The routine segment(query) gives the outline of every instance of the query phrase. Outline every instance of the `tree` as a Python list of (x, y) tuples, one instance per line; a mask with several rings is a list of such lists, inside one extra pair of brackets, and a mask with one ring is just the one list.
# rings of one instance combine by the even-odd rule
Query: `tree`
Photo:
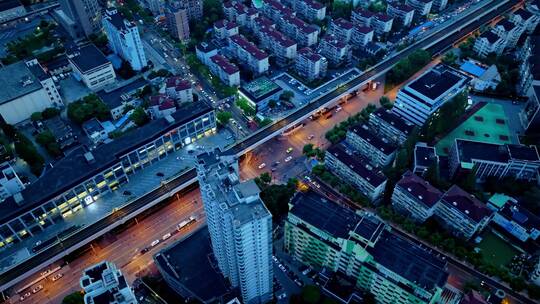
[(341, 1), (333, 1), (332, 10), (332, 16), (337, 19), (338, 18), (349, 18), (351, 14), (352, 7), (352, 3), (351, 2)]
[(280, 95), (280, 99), (283, 100), (289, 101), (293, 98), (294, 98), (295, 95), (293, 91), (287, 90), (285, 91)]
[(445, 64), (452, 66), (455, 65), (456, 61), (457, 61), (458, 57), (453, 51), (449, 51), (451, 52), (447, 52), (442, 58), (441, 61)]
[(305, 146), (304, 144), (303, 150), (303, 154), (307, 156), (313, 153), (313, 149), (314, 145), (312, 144), (306, 144)]
[(31, 117), (31, 120), (35, 122), (35, 121), (39, 121), (43, 119), (42, 113), (40, 112), (34, 112), (33, 114), (32, 112), (30, 119)]
[(60, 114), (60, 110), (56, 108), (52, 107), (49, 107), (47, 108), (41, 112), (43, 119), (49, 119), (57, 116)]
[(150, 118), (142, 107), (136, 107), (133, 112), (130, 116), (130, 119), (139, 127), (144, 125), (150, 121)]
[(379, 101), (380, 105), (385, 108), (387, 109), (391, 109), (393, 106), (393, 105), (390, 100), (387, 96), (382, 96)]
[(367, 292), (363, 294), (363, 304), (376, 304), (377, 302), (374, 295), (372, 293), (368, 292)]
[(277, 102), (274, 100), (270, 100), (268, 103), (268, 107), (272, 109), (273, 109), (277, 106)]
[(36, 142), (45, 148), (50, 155), (54, 157), (58, 157), (62, 155), (62, 151), (61, 151), (60, 147), (56, 141), (56, 139), (53, 134), (49, 131), (45, 131), (41, 133), (39, 133), (36, 137)]
[(91, 94), (77, 101), (70, 103), (68, 107), (67, 113), (69, 118), (76, 123), (81, 124), (86, 121), (94, 117), (100, 120), (106, 120), (110, 118), (110, 113), (109, 109), (106, 104), (101, 101), (98, 96), (94, 94)]
[(217, 121), (218, 120), (219, 125), (225, 126), (229, 121), (232, 118), (232, 114), (229, 112), (225, 111), (221, 111), (216, 114)]
[(31, 172), (38, 177), (40, 175), (43, 169), (44, 164), (44, 160), (37, 150), (33, 143), (25, 136), (21, 133), (17, 132), (14, 139), (15, 143), (15, 150), (18, 156), (22, 158), (30, 167)]
[(124, 79), (128, 79), (134, 76), (135, 76), (135, 72), (132, 67), (130, 63), (127, 61), (123, 60), (120, 68), (117, 70), (117, 74)]
[(302, 298), (305, 302), (310, 304), (314, 304), (318, 303), (321, 297), (321, 293), (318, 287), (314, 285), (306, 285), (302, 290), (301, 294)]
[(63, 299), (62, 304), (84, 304), (84, 298), (83, 294), (79, 291), (70, 294)]

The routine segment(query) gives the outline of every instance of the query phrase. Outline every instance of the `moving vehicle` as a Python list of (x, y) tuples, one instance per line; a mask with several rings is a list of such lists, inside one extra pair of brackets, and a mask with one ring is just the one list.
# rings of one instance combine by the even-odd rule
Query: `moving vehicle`
[(288, 161), (292, 160), (292, 156), (287, 156), (289, 157), (285, 158), (285, 162), (290, 162)]
[(264, 169), (262, 168), (266, 167), (266, 164), (264, 163), (261, 164), (257, 167), (260, 169)]
[(160, 240), (158, 239), (156, 240), (155, 240), (151, 243), (151, 247), (153, 247), (157, 246), (160, 242)]
[(32, 293), (34, 294), (42, 290), (43, 289), (43, 285), (39, 284), (41, 285), (39, 285), (32, 289)]
[(194, 216), (190, 216), (189, 218), (181, 222), (177, 225), (177, 230), (179, 231), (188, 226), (196, 222), (196, 218)]
[(64, 276), (62, 273), (58, 273), (60, 274), (57, 274), (51, 277), (51, 280), (54, 282), (58, 280)]
[(293, 150), (292, 146), (291, 148), (290, 146), (286, 151), (287, 154), (291, 153)]

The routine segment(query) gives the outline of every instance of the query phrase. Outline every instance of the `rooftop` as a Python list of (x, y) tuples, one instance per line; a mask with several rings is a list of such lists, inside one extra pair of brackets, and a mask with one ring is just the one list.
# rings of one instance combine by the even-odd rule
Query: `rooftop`
[(373, 29), (369, 27), (360, 25), (356, 25), (355, 28), (355, 30), (359, 33), (367, 34), (368, 33), (373, 32)]
[(353, 11), (353, 14), (356, 14), (362, 17), (366, 18), (370, 18), (374, 16), (375, 14), (370, 11), (364, 9), (359, 7)]
[(513, 23), (508, 20), (508, 19), (505, 18), (496, 24), (496, 26), (502, 26), (506, 32), (510, 31), (514, 28), (516, 27)]
[(265, 76), (263, 76), (252, 81), (242, 86), (240, 89), (241, 92), (254, 102), (258, 102), (263, 100), (270, 96), (271, 96), (282, 90), (282, 88), (276, 84), (276, 83)]
[(459, 161), (463, 163), (463, 162), (470, 163), (474, 160), (481, 160), (504, 163), (508, 162), (510, 158), (508, 151), (503, 145), (473, 141), (461, 139), (456, 139), (455, 142), (456, 143), (459, 155)]
[(531, 212), (523, 207), (519, 204), (510, 204), (508, 203), (503, 206), (503, 208), (497, 212), (503, 216), (510, 221), (512, 221), (529, 230), (533, 230), (534, 229), (540, 231), (540, 217)]
[(521, 8), (517, 10), (512, 14), (520, 16), (523, 20), (527, 20), (533, 16), (533, 14), (528, 11), (523, 9), (524, 8)]
[(485, 38), (490, 44), (494, 44), (495, 43), (502, 38), (497, 35), (491, 31), (486, 31), (480, 35), (479, 38)]
[(425, 73), (406, 86), (433, 100), (443, 96), (447, 95), (450, 90), (461, 82), (466, 80), (466, 76), (459, 74), (455, 71), (449, 69), (442, 65), (439, 65)]
[(111, 109), (114, 109), (122, 104), (123, 100), (122, 96), (130, 95), (133, 94), (139, 90), (142, 90), (148, 83), (144, 78), (140, 77), (113, 89), (102, 90), (97, 93), (98, 97)]
[(485, 68), (477, 63), (476, 61), (469, 60), (465, 62), (460, 66), (461, 70), (476, 77), (480, 77), (481, 76), (486, 72), (487, 68)]
[(345, 30), (351, 30), (353, 27), (353, 23), (343, 18), (337, 18), (339, 19), (332, 20), (332, 25), (335, 26), (339, 27)]
[(18, 0), (2, 0), (4, 1), (0, 1), (0, 12), (12, 9), (16, 7), (22, 6), (21, 2)]
[(197, 43), (196, 49), (200, 51), (206, 53), (210, 52), (214, 50), (217, 50), (216, 46), (211, 42), (202, 42), (198, 44)]
[(378, 21), (379, 20), (383, 22), (389, 22), (393, 20), (394, 19), (390, 16), (384, 13), (377, 13), (376, 15), (375, 13), (375, 17)]
[(33, 74), (24, 61), (20, 61), (4, 67), (0, 68), (0, 82), (4, 88), (0, 92), (0, 104), (3, 104), (18, 98), (36, 91), (42, 88), (42, 86), (38, 78)]
[(486, 204), (477, 199), (474, 195), (468, 193), (456, 185), (453, 185), (443, 196), (441, 199), (441, 203), (443, 203), (449, 207), (458, 211), (466, 216), (475, 222), (480, 222), (484, 218), (490, 216), (493, 212), (491, 209), (487, 208)]
[(210, 58), (211, 61), (217, 65), (226, 73), (230, 75), (231, 75), (240, 71), (239, 70), (237, 66), (229, 61), (228, 59), (221, 55), (215, 55)]
[(324, 58), (319, 54), (314, 52), (311, 48), (307, 47), (304, 47), (298, 51), (298, 55), (300, 55), (308, 59), (308, 60), (316, 62)]
[(253, 43), (249, 41), (243, 36), (239, 34), (238, 35), (234, 35), (230, 37), (231, 41), (232, 41), (240, 47), (246, 51), (254, 57), (259, 60), (263, 60), (268, 58), (268, 56), (265, 52), (261, 50)]
[(380, 107), (374, 112), (369, 115), (371, 116), (375, 116), (379, 118), (392, 126), (396, 129), (402, 132), (407, 136), (413, 131), (414, 125), (404, 120), (399, 116), (395, 114), (391, 111), (382, 107)]
[(355, 134), (366, 141), (374, 147), (380, 151), (388, 155), (394, 152), (397, 148), (391, 144), (384, 138), (379, 136), (373, 132), (369, 129), (368, 125), (364, 124), (360, 124), (352, 127), (349, 131)]
[(418, 142), (415, 146), (414, 153), (414, 160), (415, 166), (418, 166), (427, 168), (432, 165), (437, 164), (438, 158), (435, 147), (429, 146), (427, 144)]
[(137, 26), (134, 23), (129, 21), (123, 17), (121, 13), (120, 13), (115, 9), (107, 9), (105, 14), (104, 19), (109, 21), (117, 30), (122, 31), (126, 30)]
[(89, 44), (76, 50), (68, 56), (70, 61), (82, 72), (88, 72), (93, 69), (110, 63), (101, 51), (93, 44)]
[(344, 147), (340, 144), (335, 144), (327, 149), (327, 153), (331, 154), (357, 174), (367, 181), (373, 186), (376, 187), (380, 185), (386, 181), (386, 177), (379, 171), (374, 170), (374, 168), (366, 163), (358, 157), (349, 154), (345, 151)]
[(406, 4), (398, 3), (389, 3), (389, 8), (390, 6), (398, 10), (403, 12), (408, 13), (415, 10), (414, 9), (414, 8)]
[(442, 192), (433, 186), (423, 179), (414, 174), (410, 171), (406, 171), (396, 185), (403, 189), (403, 191), (408, 193), (419, 200), (428, 208), (432, 207), (439, 201), (443, 194)]
[(273, 43), (277, 43), (283, 47), (287, 48), (297, 44), (295, 42), (277, 30), (272, 27), (266, 27), (266, 26), (261, 28), (261, 32), (266, 34), (268, 36), (273, 40)]

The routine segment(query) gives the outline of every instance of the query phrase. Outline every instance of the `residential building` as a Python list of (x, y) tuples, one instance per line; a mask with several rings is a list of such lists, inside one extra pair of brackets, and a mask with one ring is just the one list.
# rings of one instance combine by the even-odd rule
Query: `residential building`
[(59, 2), (63, 15), (66, 19), (64, 24), (69, 24), (71, 28), (67, 31), (74, 34), (77, 39), (86, 37), (87, 38), (92, 34), (98, 33), (101, 29), (101, 8), (98, 3), (98, 0), (60, 0)]
[(229, 38), (230, 36), (237, 35), (239, 32), (239, 28), (237, 24), (233, 21), (229, 21), (225, 19), (223, 19), (215, 22), (213, 26), (214, 30), (214, 36), (218, 39), (223, 40)]
[(532, 132), (540, 127), (540, 84), (538, 85), (533, 85), (528, 97), (529, 98), (525, 106), (519, 115), (521, 123), (525, 130)]
[(253, 20), (252, 24), (252, 28), (251, 28), (255, 35), (257, 35), (259, 39), (261, 39), (260, 34), (262, 33), (260, 33), (262, 29), (272, 27), (270, 28), (276, 29), (276, 23), (268, 18), (264, 16), (258, 16)]
[(255, 20), (254, 28), (263, 48), (270, 51), (276, 58), (276, 63), (279, 65), (285, 65), (293, 61), (297, 55), (297, 44), (279, 31), (275, 29), (274, 25), (268, 18), (260, 17)]
[(299, 50), (295, 65), (296, 72), (301, 76), (305, 78), (309, 81), (311, 81), (325, 77), (327, 69), (328, 63), (326, 58), (316, 53), (311, 49), (306, 47)]
[(393, 18), (386, 14), (382, 13), (376, 13), (373, 17), (373, 18), (369, 26), (372, 27), (377, 35), (383, 35), (388, 33), (391, 31), (393, 24)]
[(346, 139), (347, 143), (353, 147), (360, 155), (369, 160), (370, 164), (376, 167), (384, 167), (390, 164), (393, 160), (398, 149), (388, 141), (385, 137), (381, 137), (369, 129), (368, 125), (364, 124), (360, 124), (353, 127), (347, 131)]
[(218, 54), (218, 50), (216, 46), (211, 42), (200, 42), (196, 47), (196, 55), (199, 60), (204, 64), (208, 66), (210, 65), (210, 58)]
[(26, 10), (19, 0), (6, 0), (1, 2), (0, 3), (0, 22), (3, 23), (7, 22), (20, 17), (26, 14)]
[(52, 107), (58, 108), (62, 106), (63, 102), (51, 77), (46, 73), (36, 59), (27, 62), (21, 61), (0, 68), (0, 81), (4, 88), (0, 93), (0, 114), (7, 123), (12, 124), (16, 124), (28, 119), (35, 112), (40, 112), (47, 108)]
[(442, 105), (464, 91), (469, 80), (468, 77), (453, 69), (444, 65), (439, 65), (424, 73), (420, 76), (399, 90), (396, 99), (392, 112), (400, 116), (405, 120), (418, 126), (422, 126), (425, 123), (429, 116), (436, 112)]
[(74, 145), (77, 141), (77, 136), (73, 132), (71, 126), (64, 122), (60, 115), (52, 118), (46, 119), (43, 123), (46, 129), (51, 133), (59, 147), (62, 151)]
[(433, 0), (432, 6), (431, 10), (437, 12), (442, 12), (446, 7), (448, 3), (448, 0)]
[(393, 208), (408, 217), (420, 222), (424, 222), (434, 214), (437, 204), (443, 195), (443, 193), (423, 179), (409, 171), (408, 170), (396, 184), (391, 199)]
[(103, 261), (84, 270), (83, 274), (80, 280), (80, 285), (84, 292), (84, 300), (85, 304), (109, 303), (120, 304), (137, 304), (138, 302), (136, 297), (121, 271), (112, 263), (107, 261)]
[(505, 39), (497, 35), (491, 31), (487, 31), (478, 36), (472, 49), (481, 57), (484, 57), (492, 53), (499, 55), (503, 52), (505, 45)]
[(223, 4), (223, 8), (225, 16), (226, 16), (227, 20), (232, 21), (241, 26), (245, 26), (251, 29), (251, 24), (255, 18), (259, 16), (259, 12), (254, 8), (246, 6), (240, 2), (236, 1), (228, 1)]
[(150, 115), (152, 119), (157, 119), (165, 117), (170, 116), (177, 111), (177, 105), (174, 99), (164, 94), (160, 94), (150, 97), (149, 103), (148, 110), (147, 110)]
[(262, 3), (263, 4), (261, 10), (263, 15), (275, 22), (279, 23), (281, 19), (287, 16), (295, 16), (296, 12), (284, 5), (278, 0), (263, 0)]
[(268, 103), (273, 100), (274, 101), (278, 101), (283, 89), (275, 83), (275, 82), (264, 76), (256, 79), (244, 85), (239, 89), (238, 94), (238, 98), (243, 99), (257, 112), (265, 111), (268, 107)]
[(339, 177), (345, 182), (350, 184), (371, 200), (374, 201), (378, 200), (384, 192), (387, 179), (382, 173), (371, 166), (364, 160), (347, 152), (345, 148), (340, 144), (336, 144), (327, 149), (325, 156), (325, 165), (331, 172)]
[(286, 35), (295, 41), (301, 46), (307, 46), (309, 47), (315, 45), (318, 41), (319, 29), (313, 25), (309, 24), (305, 22), (299, 18), (293, 15), (286, 15), (277, 21), (279, 29)]
[(493, 219), (493, 223), (499, 226), (503, 230), (522, 242), (534, 241), (538, 239), (540, 235), (540, 217), (534, 214), (525, 208), (514, 198), (501, 194), (494, 194), (488, 201), (488, 206), (495, 206), (495, 213)]
[(327, 59), (329, 64), (335, 66), (339, 66), (348, 64), (350, 62), (352, 53), (350, 46), (348, 44), (336, 37), (331, 35), (326, 35), (321, 41), (319, 48), (319, 53)]
[(472, 237), (475, 233), (480, 232), (491, 220), (493, 216), (493, 211), (482, 202), (456, 185), (453, 185), (449, 190), (444, 193), (435, 210), (435, 214), (442, 224), (456, 235), (464, 237), (468, 239)]
[(449, 155), (450, 169), (450, 173), (454, 175), (473, 170), (477, 179), (482, 180), (489, 176), (499, 177), (497, 178), (510, 177), (525, 180), (533, 180), (537, 178), (537, 172), (540, 167), (540, 158), (535, 146), (529, 146), (514, 144), (504, 144), (504, 145), (459, 139), (456, 138)]
[(493, 64), (489, 67), (475, 60), (469, 59), (460, 66), (460, 71), (464, 72), (468, 76), (472, 78), (471, 85), (475, 91), (484, 91), (488, 89), (495, 89), (501, 81), (501, 77), (497, 69), (496, 65)]
[(529, 98), (525, 106), (519, 115), (521, 123), (526, 132), (530, 132), (539, 128), (540, 128), (540, 66), (537, 59), (540, 55), (540, 35), (532, 35), (527, 37), (523, 46), (519, 58), (521, 61), (519, 68), (520, 73), (519, 78), (519, 93), (528, 97)]
[(193, 102), (193, 91), (191, 83), (189, 81), (184, 79), (179, 76), (173, 76), (168, 78), (165, 82), (165, 94), (170, 97), (176, 100), (178, 103)]
[(428, 169), (432, 168), (433, 169), (437, 169), (439, 164), (439, 156), (437, 155), (435, 147), (430, 146), (426, 143), (422, 142), (416, 142), (414, 150), (414, 158), (413, 173), (422, 176), (426, 173)]
[(187, 14), (189, 22), (190, 21), (194, 21), (201, 20), (203, 16), (203, 1), (201, 0), (173, 0), (169, 3), (173, 6), (178, 8), (182, 8), (186, 9)]
[(114, 53), (118, 55), (128, 62), (134, 70), (139, 71), (147, 66), (147, 61), (139, 33), (138, 28), (136, 24), (125, 19), (121, 15), (115, 8), (106, 9), (106, 13), (103, 19), (103, 27), (109, 41), (109, 45)]
[(310, 191), (306, 193), (298, 193), (291, 201), (291, 208), (284, 225), (284, 248), (294, 259), (317, 269), (321, 269), (350, 278), (355, 287), (373, 294), (377, 303), (389, 304), (424, 303), (438, 303), (448, 275), (445, 262), (439, 259), (418, 245), (408, 241), (392, 233), (378, 217), (370, 213), (348, 209)]
[(367, 27), (359, 25), (355, 25), (353, 28), (352, 36), (351, 38), (351, 42), (354, 48), (361, 49), (373, 41), (374, 31), (369, 27)]
[(430, 12), (432, 7), (433, 1), (431, 0), (406, 0), (405, 3), (410, 6), (414, 8), (414, 9), (419, 15), (423, 16), (427, 16)]
[(116, 76), (112, 64), (95, 45), (90, 44), (74, 50), (68, 53), (68, 59), (72, 68), (74, 77), (78, 80), (83, 82), (88, 88), (94, 91), (97, 91), (115, 82), (116, 80)]
[(8, 198), (21, 192), (25, 188), (24, 185), (15, 171), (8, 162), (3, 162), (5, 163), (0, 164), (0, 203), (4, 201)]
[(115, 120), (120, 119), (124, 114), (128, 108), (133, 108), (141, 104), (141, 100), (139, 97), (139, 93), (149, 84), (142, 76), (133, 80), (113, 88), (106, 88), (97, 92), (98, 97), (106, 104), (109, 109), (112, 119)]
[(407, 138), (412, 132), (415, 126), (415, 125), (403, 119), (391, 111), (382, 107), (375, 111), (370, 114), (369, 122), (369, 127), (377, 133), (397, 145), (403, 144)]
[(501, 37), (505, 40), (505, 44), (504, 49), (511, 49), (515, 48), (518, 41), (526, 28), (522, 26), (517, 26), (505, 18), (492, 27), (492, 32)]
[(319, 2), (314, 0), (291, 0), (282, 2), (289, 2), (289, 4), (298, 15), (309, 22), (321, 21), (325, 19), (326, 13), (326, 6)]
[(187, 40), (190, 36), (189, 19), (188, 10), (184, 7), (177, 4), (177, 2), (173, 2), (166, 6), (166, 14), (167, 26), (169, 31), (173, 38), (183, 41)]
[(337, 19), (333, 19), (330, 24), (328, 32), (328, 34), (333, 36), (339, 40), (345, 43), (349, 43), (351, 39), (353, 31), (353, 23), (348, 21), (343, 18), (339, 18)]
[(85, 135), (90, 139), (92, 144), (96, 147), (109, 139), (108, 132), (105, 128), (103, 124), (96, 118), (91, 118), (83, 123), (81, 126)]
[(268, 56), (265, 52), (261, 50), (253, 43), (249, 41), (242, 35), (236, 35), (229, 37), (229, 45), (234, 55), (240, 62), (248, 67), (255, 75), (259, 75), (267, 72), (269, 67)]
[(146, 6), (151, 12), (155, 16), (164, 14), (165, 10), (165, 0), (144, 0), (146, 4)]
[(374, 18), (374, 13), (362, 8), (357, 8), (351, 12), (351, 20), (353, 24), (362, 26), (369, 27), (371, 26), (371, 23)]
[(224, 277), (228, 279), (232, 286), (239, 288), (244, 303), (265, 303), (271, 300), (273, 296), (272, 225), (272, 217), (259, 196), (260, 190), (253, 180), (240, 182), (237, 160), (232, 156), (220, 156), (218, 151), (204, 153), (198, 156), (197, 173), (214, 255), (218, 266)]
[(172, 153), (202, 138), (216, 133), (216, 122), (214, 110), (204, 103), (186, 104), (168, 118), (153, 120), (144, 125), (124, 134), (120, 137), (89, 150), (84, 147), (77, 147), (45, 171), (41, 178), (28, 185), (20, 194), (23, 200), (5, 199), (0, 216), (0, 248), (30, 237), (55, 235), (59, 229), (57, 223), (65, 223), (64, 218), (79, 215), (79, 210), (83, 210), (97, 201), (99, 203), (105, 197), (115, 191), (123, 191), (126, 184), (130, 183), (134, 172), (144, 171), (148, 167), (170, 157)]
[(405, 27), (409, 27), (411, 24), (413, 20), (415, 11), (414, 8), (408, 5), (399, 3), (400, 2), (397, 2), (393, 3), (388, 3), (387, 10), (387, 14), (397, 20)]
[(223, 56), (221, 55), (215, 55), (211, 57), (208, 65), (210, 70), (214, 75), (218, 76), (223, 83), (228, 86), (234, 87), (240, 85), (240, 72), (238, 67)]
[(489, 304), (481, 293), (475, 290), (471, 290), (463, 296), (464, 297), (460, 300), (459, 304)]
[(521, 8), (517, 10), (513, 12), (514, 13), (510, 15), (510, 21), (516, 25), (517, 26), (522, 26), (524, 27), (526, 32), (528, 33), (532, 33), (534, 31), (540, 20), (540, 16), (537, 16), (533, 14), (527, 10)]

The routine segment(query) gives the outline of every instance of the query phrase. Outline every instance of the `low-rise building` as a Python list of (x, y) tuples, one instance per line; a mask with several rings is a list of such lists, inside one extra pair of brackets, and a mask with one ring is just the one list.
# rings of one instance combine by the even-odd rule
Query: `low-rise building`
[(311, 49), (306, 47), (299, 50), (295, 65), (296, 71), (299, 75), (305, 78), (309, 81), (311, 81), (325, 77), (327, 69), (328, 63), (326, 58), (316, 53)]
[(407, 138), (412, 132), (415, 126), (415, 125), (403, 119), (391, 111), (382, 107), (375, 111), (370, 114), (369, 123), (369, 127), (377, 133), (397, 145), (400, 145), (405, 142)]
[(503, 52), (505, 45), (505, 39), (497, 35), (491, 31), (487, 31), (478, 36), (473, 47), (473, 49), (477, 55), (478, 54), (481, 57), (485, 57), (489, 54), (493, 53), (499, 55)]
[(325, 165), (331, 172), (339, 177), (345, 182), (350, 184), (371, 200), (374, 201), (378, 200), (384, 192), (387, 180), (387, 178), (379, 171), (374, 168), (365, 161), (351, 153), (347, 153), (346, 149), (340, 144), (336, 144), (327, 149), (325, 156)]
[(435, 214), (443, 225), (453, 232), (453, 234), (464, 237), (468, 239), (472, 237), (475, 233), (480, 232), (491, 220), (493, 216), (493, 211), (475, 197), (454, 184), (449, 190), (444, 193), (435, 210)]
[(427, 121), (428, 117), (434, 113), (444, 104), (465, 90), (469, 81), (469, 77), (451, 68), (444, 65), (438, 65), (423, 74), (399, 90), (392, 111), (406, 120), (416, 125), (421, 126)]
[(157, 119), (172, 115), (174, 113), (177, 111), (177, 106), (174, 99), (168, 96), (163, 94), (159, 94), (151, 97), (149, 102), (148, 111), (153, 119)]
[(516, 45), (519, 39), (523, 33), (526, 27), (516, 25), (505, 18), (492, 27), (492, 31), (497, 35), (501, 37), (505, 40), (505, 44), (504, 49), (513, 49)]
[(331, 35), (326, 35), (321, 41), (319, 47), (319, 53), (327, 59), (329, 64), (335, 67), (339, 66), (344, 65), (350, 62), (352, 53), (350, 45), (336, 37)]
[(427, 16), (430, 12), (432, 7), (433, 1), (431, 0), (406, 0), (406, 4), (414, 8), (414, 9), (419, 15), (423, 16)]
[(166, 17), (168, 29), (173, 38), (183, 41), (189, 39), (190, 35), (189, 20), (189, 16), (188, 9), (181, 5), (177, 2), (172, 2), (167, 4), (166, 11)]
[(214, 36), (218, 39), (223, 40), (229, 38), (230, 36), (237, 35), (239, 32), (239, 28), (235, 21), (229, 21), (225, 19), (223, 19), (215, 22), (213, 26), (214, 32)]
[(318, 270), (322, 268), (333, 273), (350, 278), (355, 287), (372, 294), (377, 302), (385, 304), (426, 303), (438, 303), (448, 275), (445, 269), (445, 263), (418, 245), (405, 240), (392, 233), (380, 219), (374, 215), (366, 212), (357, 212), (337, 204), (313, 192), (297, 193), (291, 202), (291, 207), (284, 226), (285, 236), (284, 249), (295, 259)]
[(204, 64), (208, 66), (210, 65), (210, 58), (218, 54), (218, 50), (216, 46), (213, 43), (209, 42), (200, 42), (196, 47), (196, 55), (199, 60)]
[(514, 13), (510, 15), (510, 21), (516, 25), (517, 26), (523, 26), (528, 33), (532, 33), (534, 31), (540, 20), (540, 16), (537, 16), (533, 14), (527, 10), (522, 8), (519, 9), (513, 12)]
[(351, 40), (351, 42), (354, 48), (361, 49), (373, 41), (374, 32), (372, 28), (364, 26), (359, 25), (355, 25), (353, 29)]
[(244, 4), (238, 1), (228, 1), (223, 4), (223, 8), (224, 14), (228, 20), (234, 22), (240, 26), (245, 26), (251, 29), (251, 24), (254, 19), (259, 16), (259, 12), (254, 8), (245, 6)]
[(83, 82), (88, 88), (94, 91), (97, 91), (115, 82), (116, 80), (116, 76), (112, 64), (95, 45), (90, 44), (74, 50), (67, 55), (72, 68), (74, 77), (78, 80)]
[(276, 63), (280, 65), (285, 65), (293, 61), (297, 55), (297, 44), (286, 36), (276, 29), (269, 19), (259, 17), (256, 19), (263, 22), (253, 26), (257, 29), (256, 33), (260, 40), (261, 46), (272, 53), (276, 58)]
[(388, 3), (387, 10), (387, 14), (392, 17), (396, 20), (399, 20), (402, 25), (406, 27), (410, 26), (413, 20), (415, 11), (414, 8), (408, 5), (399, 3), (400, 2), (397, 2), (393, 3)]
[(329, 35), (332, 35), (338, 39), (348, 44), (351, 39), (353, 31), (353, 23), (343, 18), (339, 18), (331, 21), (330, 26), (328, 32)]
[(537, 150), (535, 146), (528, 146), (516, 144), (504, 144), (504, 145), (459, 139), (456, 138), (449, 155), (450, 173), (453, 175), (460, 174), (474, 170), (475, 175), (478, 180), (484, 180), (485, 177), (492, 176), (499, 178), (508, 177), (524, 180), (535, 180), (537, 177), (537, 172), (540, 167), (540, 158)]
[(103, 261), (84, 270), (82, 277), (80, 279), (80, 285), (84, 292), (84, 300), (85, 304), (109, 303), (122, 304), (137, 304), (138, 302), (136, 297), (121, 271), (117, 269), (115, 264), (105, 261)]
[(488, 89), (495, 90), (501, 80), (501, 77), (497, 69), (496, 65), (493, 64), (489, 67), (480, 63), (480, 62), (473, 60), (469, 60), (460, 65), (460, 70), (472, 78), (471, 85), (475, 91), (484, 91)]
[(295, 41), (301, 46), (310, 46), (315, 45), (318, 41), (319, 29), (312, 25), (305, 22), (299, 18), (293, 15), (286, 15), (277, 21), (280, 30), (286, 35)]
[(379, 35), (383, 35), (388, 33), (391, 31), (393, 24), (393, 18), (390, 16), (384, 13), (376, 13), (373, 17), (373, 18), (369, 26), (373, 28), (375, 32)]
[(369, 129), (368, 125), (364, 124), (353, 126), (353, 127), (347, 131), (346, 139), (347, 143), (353, 147), (358, 153), (368, 160), (375, 167), (384, 167), (390, 164), (393, 160), (398, 149), (388, 141), (385, 137), (381, 137)]
[(275, 82), (264, 76), (247, 83), (239, 89), (238, 93), (239, 97), (247, 101), (250, 106), (258, 112), (264, 111), (268, 108), (268, 104), (271, 100), (278, 101), (283, 89), (275, 83)]
[(261, 10), (263, 15), (275, 22), (279, 23), (281, 19), (287, 16), (293, 16), (297, 14), (294, 11), (277, 0), (262, 0), (262, 6)]
[(249, 68), (255, 75), (259, 75), (267, 72), (269, 68), (268, 56), (265, 52), (261, 50), (253, 43), (249, 41), (242, 35), (235, 35), (230, 37), (229, 38), (229, 44), (231, 49), (235, 56), (238, 60)]
[(488, 206), (494, 206), (495, 212), (493, 219), (493, 223), (497, 225), (505, 231), (522, 242), (533, 241), (537, 240), (540, 235), (540, 217), (534, 214), (519, 204), (517, 200), (511, 197), (501, 194), (494, 194), (488, 201)]
[(150, 10), (153, 15), (158, 16), (156, 15), (161, 15), (164, 13), (165, 9), (165, 0), (143, 0), (139, 2), (141, 2), (144, 3), (146, 7)]
[(530, 91), (528, 96), (529, 98), (525, 106), (519, 115), (521, 123), (524, 128), (528, 132), (532, 132), (540, 127), (540, 84), (538, 85), (533, 85)]
[(363, 26), (370, 27), (371, 23), (374, 18), (374, 13), (371, 12), (362, 8), (357, 8), (351, 12), (351, 20), (353, 24)]
[(40, 112), (51, 107), (61, 107), (63, 102), (51, 77), (46, 73), (36, 59), (27, 62), (21, 61), (0, 68), (0, 82), (4, 88), (0, 91), (0, 114), (7, 123), (12, 124), (16, 124), (30, 118), (34, 112)]
[(74, 134), (72, 129), (70, 125), (64, 122), (60, 117), (61, 116), (58, 116), (48, 119), (43, 122), (46, 128), (53, 136), (60, 149), (64, 150), (72, 146), (77, 142), (77, 138)]
[(431, 146), (423, 142), (419, 142), (415, 144), (413, 164), (413, 173), (422, 176), (426, 173), (428, 169), (433, 168), (437, 168), (439, 161), (439, 156), (437, 155), (435, 147)]
[(393, 208), (403, 214), (419, 222), (424, 222), (434, 214), (437, 204), (443, 195), (441, 191), (434, 187), (425, 180), (409, 171), (408, 170), (396, 184), (391, 199)]
[(24, 185), (15, 171), (8, 162), (3, 162), (5, 163), (0, 164), (0, 203), (10, 197), (19, 193), (24, 189)]
[(149, 83), (143, 78), (141, 77), (129, 82), (124, 83), (120, 86), (112, 88), (107, 88), (96, 93), (98, 96), (107, 106), (111, 114), (112, 119), (115, 120), (119, 119), (125, 112), (128, 107), (135, 107), (140, 105), (141, 101), (139, 97), (139, 92), (143, 90)]
[(0, 2), (0, 23), (2, 23), (7, 22), (20, 17), (26, 14), (26, 10), (19, 0), (6, 0)]
[(314, 0), (291, 0), (291, 5), (295, 12), (301, 17), (310, 22), (319, 21), (323, 20), (326, 15), (326, 6), (319, 2)]
[(238, 86), (240, 85), (240, 71), (238, 67), (223, 56), (221, 55), (215, 55), (211, 57), (208, 65), (211, 72), (220, 78), (222, 82), (231, 87)]
[(446, 7), (448, 3), (448, 0), (433, 0), (432, 7), (432, 11), (438, 12), (442, 12)]
[(190, 82), (178, 76), (174, 76), (168, 78), (165, 83), (165, 94), (180, 103), (189, 102), (193, 102), (193, 91), (192, 86)]

